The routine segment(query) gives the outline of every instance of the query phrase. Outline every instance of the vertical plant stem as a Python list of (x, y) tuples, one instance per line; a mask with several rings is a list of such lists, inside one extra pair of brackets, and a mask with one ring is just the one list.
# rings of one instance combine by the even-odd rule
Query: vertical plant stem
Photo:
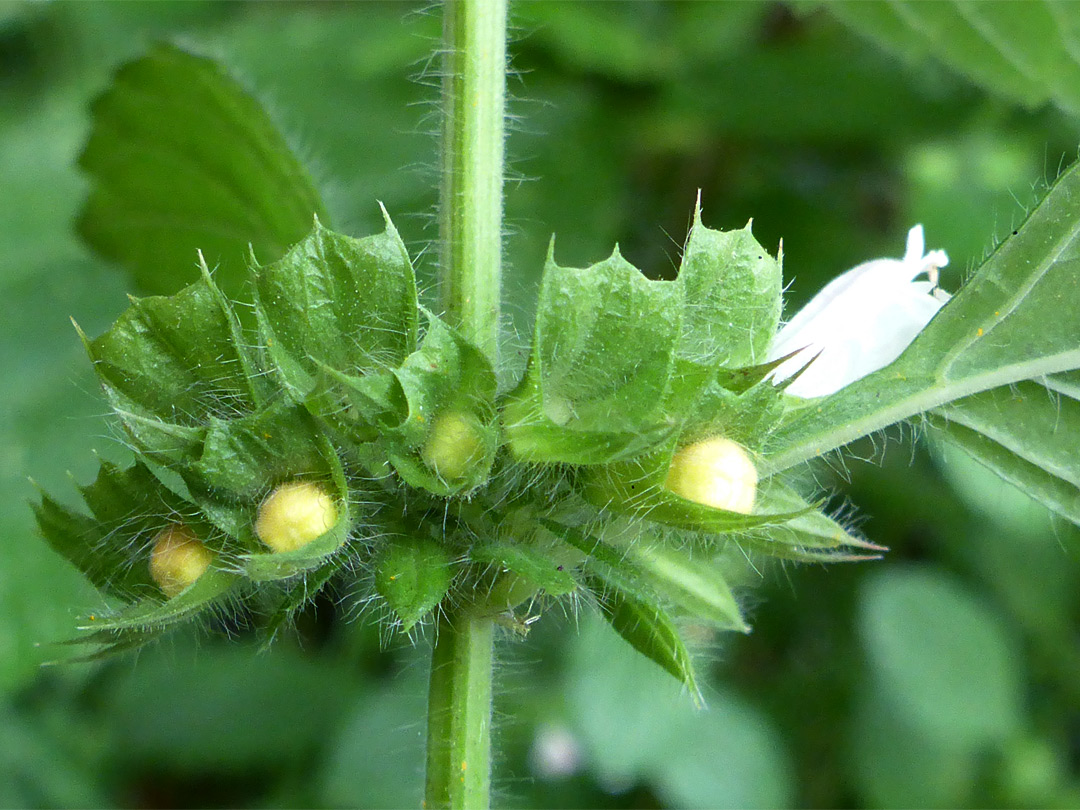
[[(496, 365), (501, 279), (503, 157), (505, 92), (507, 0), (447, 0), (444, 11), (443, 122), (440, 200), (440, 263), (442, 306), (449, 320)], [(492, 693), (493, 626), (491, 620), (471, 615), (466, 608), (438, 620), (432, 658), (429, 691), (425, 804), (426, 809), (485, 810), (490, 806), (490, 733)]]
[(440, 617), (432, 657), (429, 694), (425, 802), (426, 810), (486, 810), (490, 805), (490, 737), (492, 681), (493, 625), (490, 620), (460, 614)]
[(500, 299), (507, 0), (448, 0), (445, 6), (442, 153), (440, 203), (440, 252), (442, 305), (450, 320), (462, 329), (466, 337), (496, 362)]

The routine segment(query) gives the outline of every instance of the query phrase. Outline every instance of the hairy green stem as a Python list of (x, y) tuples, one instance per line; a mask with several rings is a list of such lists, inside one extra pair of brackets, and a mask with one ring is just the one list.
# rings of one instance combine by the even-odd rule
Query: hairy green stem
[[(498, 340), (501, 277), (503, 165), (507, 0), (447, 0), (444, 11), (443, 118), (440, 199), (440, 266), (442, 306), (449, 320), (496, 365)], [(426, 809), (483, 810), (490, 806), (490, 733), (492, 694), (493, 626), (491, 620), (462, 610), (439, 619), (433, 648), (429, 692), (425, 805)]]
[(449, 319), (461, 328), (466, 337), (485, 352), (492, 361), (496, 361), (501, 277), (503, 157), (505, 94), (507, 0), (448, 0), (445, 7), (442, 154), (440, 198), (440, 252), (442, 305)]
[(492, 681), (493, 625), (490, 619), (463, 614), (439, 617), (433, 649), (429, 692), (426, 782), (424, 807), (428, 810), (486, 810), (490, 805), (490, 738)]

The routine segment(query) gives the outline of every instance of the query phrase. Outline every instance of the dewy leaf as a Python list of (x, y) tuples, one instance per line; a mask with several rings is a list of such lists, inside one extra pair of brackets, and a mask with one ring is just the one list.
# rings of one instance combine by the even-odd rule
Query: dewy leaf
[(446, 547), (430, 539), (394, 536), (385, 539), (376, 567), (375, 580), (376, 589), (395, 613), (405, 632), (409, 631), (442, 600), (449, 588), (453, 577), (452, 559)]
[(779, 323), (781, 307), (782, 276), (780, 262), (769, 255), (751, 234), (750, 224), (740, 230), (726, 232), (708, 229), (701, 223), (700, 204), (695, 212), (695, 220), (685, 248), (677, 281), (684, 288), (685, 302), (681, 337), (678, 347), (679, 356), (712, 368), (749, 366), (763, 359)]
[(1050, 100), (1067, 113), (1080, 114), (1080, 13), (1074, 3), (1057, 0), (1030, 0), (1026, 2), (974, 2), (967, 0), (928, 3), (903, 0), (875, 3), (830, 0), (819, 5), (856, 32), (912, 61), (933, 57), (983, 87), (1034, 109)]
[(276, 263), (254, 267), (257, 300), (256, 311), (267, 352), (279, 369), (286, 385), (295, 391), (298, 402), (311, 392), (319, 365), (353, 374), (397, 367), (417, 346), (417, 296), (412, 266), (403, 243), (384, 210), (385, 232), (360, 239), (331, 232), (317, 222), (313, 231)]
[(665, 281), (650, 281), (616, 252), (609, 259), (584, 269), (560, 267), (549, 253), (540, 295), (533, 349), (527, 374), (508, 406), (504, 420), (511, 449), (520, 459), (581, 464), (602, 463), (623, 453), (647, 448), (651, 433), (664, 428), (669, 419), (659, 410), (672, 374), (676, 344), (682, 334), (683, 286)]
[(92, 131), (79, 163), (93, 177), (93, 188), (78, 223), (81, 236), (100, 254), (129, 268), (141, 288), (153, 293), (170, 293), (195, 278), (197, 249), (201, 249), (226, 292), (236, 297), (246, 293), (245, 261), (250, 246), (262, 262), (274, 261), (309, 232), (314, 216), (329, 220), (311, 179), (261, 105), (216, 62), (161, 43), (146, 56), (122, 66), (109, 89), (94, 103)]
[(695, 704), (703, 706), (703, 700), (697, 684), (692, 660), (672, 620), (659, 605), (623, 591), (606, 582), (593, 579), (588, 584), (596, 598), (601, 612), (618, 634), (639, 652), (656, 663), (686, 686)]
[(1022, 489), (1029, 495), (1073, 522), (1080, 524), (1080, 401), (1053, 393), (1035, 382), (1024, 382), (1013, 386), (996, 389), (959, 400), (937, 409), (931, 417), (931, 424), (940, 429), (947, 439), (958, 445), (999, 475)]
[(796, 404), (765, 447), (765, 473), (775, 472), (829, 451), (876, 430), (957, 399), (997, 387), (1080, 368), (1080, 165), (1066, 170), (1019, 230), (998, 248), (894, 363), (849, 385), (832, 396)]

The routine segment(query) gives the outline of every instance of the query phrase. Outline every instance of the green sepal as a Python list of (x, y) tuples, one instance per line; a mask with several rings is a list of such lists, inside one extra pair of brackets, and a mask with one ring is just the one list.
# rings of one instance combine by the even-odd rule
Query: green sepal
[(594, 595), (601, 613), (619, 635), (640, 653), (653, 661), (683, 684), (688, 690), (695, 705), (704, 707), (704, 701), (697, 684), (692, 659), (674, 623), (663, 608), (654, 602), (626, 592), (608, 582), (593, 577), (586, 580), (586, 584)]
[(640, 538), (626, 547), (626, 552), (636, 564), (642, 575), (658, 594), (675, 605), (679, 611), (694, 620), (705, 622), (719, 630), (749, 633), (750, 628), (741, 615), (738, 604), (723, 574), (705, 554), (694, 554), (692, 549), (681, 549)]
[(500, 573), (510, 573), (525, 580), (535, 590), (541, 590), (551, 596), (558, 597), (574, 592), (578, 587), (578, 583), (561, 556), (548, 553), (534, 546), (518, 543), (489, 541), (472, 545), (469, 552), (470, 559), (474, 562), (496, 567)]
[(78, 224), (79, 233), (99, 254), (126, 265), (142, 288), (154, 293), (171, 292), (193, 278), (195, 249), (202, 249), (230, 296), (247, 292), (244, 258), (250, 247), (267, 262), (275, 260), (308, 232), (314, 214), (325, 218), (325, 210), (312, 181), (261, 104), (215, 61), (160, 42), (145, 56), (120, 67), (107, 91), (92, 104), (93, 129), (78, 162), (94, 182)]
[(391, 536), (383, 540), (375, 571), (375, 588), (394, 613), (404, 632), (408, 632), (430, 612), (443, 599), (450, 587), (454, 573), (450, 552), (445, 546), (430, 539), (399, 536)]
[(97, 631), (140, 631), (148, 629), (163, 628), (189, 618), (212, 605), (220, 604), (239, 581), (239, 574), (212, 566), (187, 588), (176, 596), (163, 601), (159, 598), (146, 599), (110, 615), (96, 616), (79, 629)]
[(778, 326), (782, 303), (782, 279), (781, 262), (768, 254), (752, 235), (750, 222), (741, 230), (719, 231), (706, 228), (701, 222), (700, 200), (685, 248), (677, 281), (684, 288), (685, 306), (682, 321), (682, 334), (678, 347), (678, 355), (712, 367), (739, 368), (762, 361)]
[(353, 525), (352, 498), (345, 474), (335, 450), (324, 437), (320, 436), (313, 444), (313, 449), (317, 449), (328, 470), (321, 478), (332, 485), (337, 516), (337, 522), (323, 534), (298, 549), (282, 552), (263, 552), (244, 555), (241, 560), (243, 573), (250, 579), (257, 581), (282, 580), (314, 570), (330, 562), (328, 558), (345, 548)]
[(320, 365), (355, 375), (399, 366), (417, 346), (417, 294), (411, 262), (401, 239), (384, 209), (385, 230), (380, 234), (358, 239), (332, 232), (316, 221), (312, 232), (289, 250), (279, 262), (252, 267), (257, 295), (256, 312), (262, 343), (273, 368), (296, 402), (303, 402), (314, 390)]
[(683, 286), (672, 282), (649, 280), (615, 250), (609, 259), (583, 269), (560, 267), (549, 252), (539, 299), (533, 349), (525, 377), (507, 404), (503, 422), (511, 451), (522, 461), (598, 464), (646, 450), (650, 444), (640, 438), (666, 434), (673, 419), (664, 410), (666, 393), (672, 376), (677, 344), (682, 332)]

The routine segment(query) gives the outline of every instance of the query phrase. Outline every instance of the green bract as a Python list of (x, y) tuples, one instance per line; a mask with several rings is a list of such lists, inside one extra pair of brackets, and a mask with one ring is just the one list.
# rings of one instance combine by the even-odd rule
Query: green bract
[[(586, 596), (626, 640), (697, 693), (692, 660), (679, 634), (679, 620), (735, 632), (748, 630), (721, 563), (732, 550), (800, 561), (857, 560), (883, 551), (853, 535), (780, 477), (784, 469), (907, 416), (937, 407), (931, 419), (954, 440), (1076, 521), (1077, 453), (1045, 437), (1055, 419), (1077, 423), (1077, 317), (1044, 326), (1044, 311), (1076, 298), (1077, 220), (1052, 213), (1077, 208), (1079, 175), (1072, 170), (896, 362), (819, 401), (796, 401), (767, 378), (781, 360), (765, 363), (781, 314), (782, 268), (746, 228), (725, 232), (705, 227), (698, 207), (676, 280), (651, 280), (618, 254), (587, 268), (563, 268), (549, 251), (539, 295), (533, 341), (524, 375), (509, 392), (499, 392), (490, 346), (471, 343), (467, 325), (421, 307), (409, 254), (387, 214), (383, 232), (359, 239), (329, 230), (311, 183), (253, 100), (213, 63), (166, 46), (127, 67), (99, 103), (84, 163), (97, 180), (81, 228), (98, 249), (144, 270), (155, 242), (138, 233), (133, 210), (154, 212), (165, 262), (191, 262), (196, 246), (209, 250), (196, 281), (172, 296), (137, 299), (108, 331), (84, 344), (136, 460), (127, 469), (103, 462), (97, 480), (81, 489), (88, 515), (44, 495), (35, 510), (45, 539), (123, 607), (91, 623), (85, 640), (111, 650), (139, 645), (176, 622), (218, 611), (246, 610), (270, 638), (325, 586), (380, 605), (388, 627), (408, 632), (434, 618), (473, 613), (522, 632), (551, 601)], [(738, 448), (744, 496), (730, 502), (699, 494), (711, 490), (670, 471), (698, 449)], [(292, 486), (319, 494), (321, 515), (281, 541), (255, 525), (270, 493)], [(181, 524), (208, 552), (161, 590), (150, 573), (155, 537)], [(165, 166), (194, 164), (194, 186), (172, 199), (175, 175), (161, 168), (158, 185), (133, 187), (147, 144), (164, 138)], [(207, 110), (206, 126), (175, 133), (187, 104)], [(135, 148), (135, 171), (111, 172), (111, 159)], [(237, 256), (238, 244), (250, 246), (246, 272)]]
[[(320, 225), (273, 264), (250, 263), (254, 311), (241, 317), (204, 263), (200, 279), (174, 296), (137, 299), (106, 334), (84, 342), (137, 460), (127, 471), (104, 464), (98, 482), (83, 491), (93, 519), (43, 497), (38, 517), (49, 541), (90, 576), (132, 606), (96, 622), (92, 641), (127, 647), (200, 610), (243, 607), (264, 617), (268, 635), (333, 579), (384, 603), (394, 625), (407, 632), (446, 602), (492, 612), (514, 629), (528, 628), (514, 610), (582, 592), (592, 594), (614, 625), (633, 644), (695, 688), (689, 658), (678, 640), (674, 616), (685, 616), (725, 629), (746, 630), (735, 600), (713, 560), (730, 540), (796, 558), (861, 543), (838, 527), (830, 534), (769, 530), (819, 513), (802, 501), (774, 499), (775, 483), (762, 487), (762, 508), (745, 515), (687, 501), (662, 486), (676, 449), (702, 435), (728, 435), (756, 454), (782, 411), (782, 394), (752, 362), (763, 354), (779, 319), (780, 269), (745, 229), (728, 233), (707, 229), (697, 217), (677, 281), (651, 281), (617, 255), (585, 271), (562, 268), (549, 259), (530, 368), (518, 388), (500, 401), (489, 359), (452, 326), (419, 305), (410, 259), (388, 216), (383, 233), (356, 240)], [(211, 569), (167, 600), (148, 578), (149, 544), (165, 526), (188, 525), (213, 555)], [(319, 537), (268, 539), (268, 512), (280, 492), (301, 488), (333, 503), (336, 521)]]

